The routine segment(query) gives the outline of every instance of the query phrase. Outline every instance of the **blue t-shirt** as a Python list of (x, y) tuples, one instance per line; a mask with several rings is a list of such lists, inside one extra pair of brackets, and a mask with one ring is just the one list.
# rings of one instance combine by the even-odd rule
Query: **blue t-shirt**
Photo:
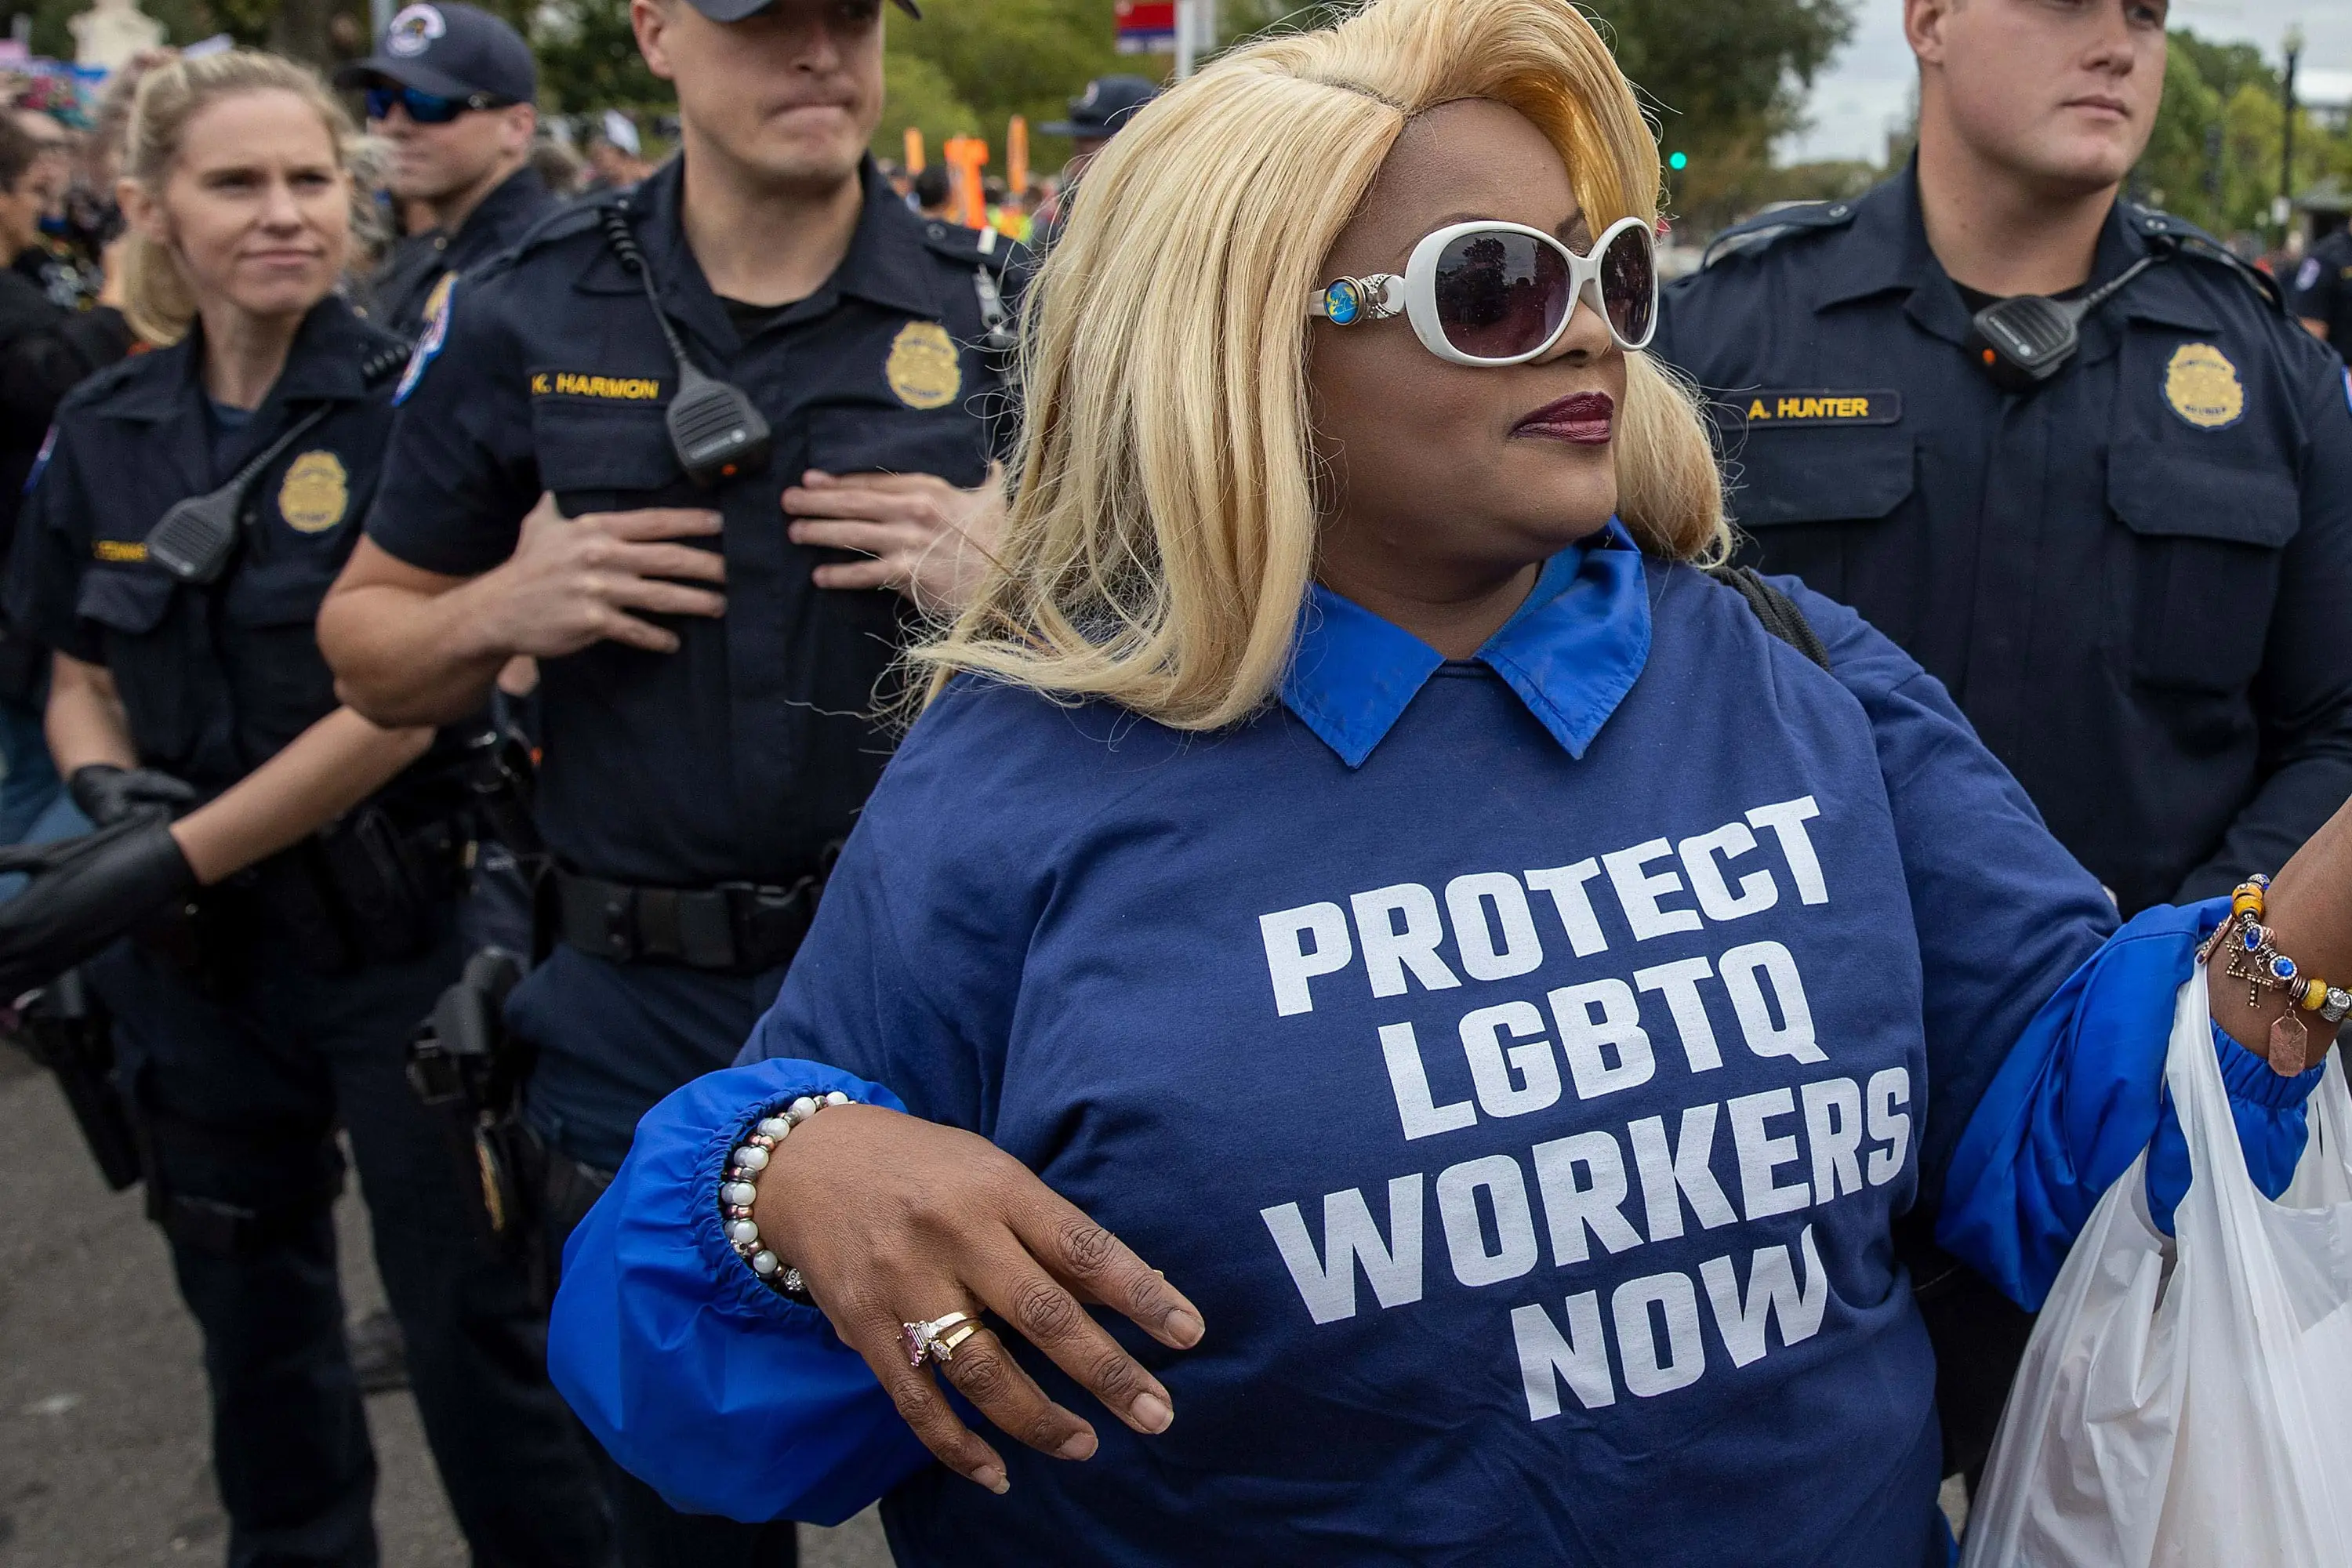
[[(1888, 1237), (1893, 1217), (1945, 1185), (1963, 1128), (2008, 1066), (1992, 1125), (1965, 1154), (1970, 1194), (2000, 1185), (2013, 1214), (2047, 1206), (2032, 1130), (2075, 1054), (2150, 1084), (2199, 915), (2169, 910), (2141, 936), (2129, 1050), (2082, 1021), (2036, 1016), (2116, 929), (2115, 911), (1927, 676), (1846, 611), (1806, 595), (1835, 673), (1768, 636), (1740, 597), (1689, 569), (1645, 561), (1619, 532), (1553, 560), (1524, 607), (1474, 660), (1453, 662), (1337, 595), (1316, 592), (1281, 707), (1208, 736), (976, 680), (959, 681), (919, 723), (874, 797), (781, 997), (734, 1070), (689, 1088), (646, 1119), (628, 1166), (571, 1248), (552, 1350), (557, 1379), (608, 1447), (688, 1507), (833, 1518), (894, 1482), (884, 1513), (901, 1563), (1916, 1563), (1942, 1561), (1932, 1355)], [(1151, 1439), (1099, 1418), (1100, 1454), (1070, 1466), (1001, 1441), (1013, 1490), (1002, 1500), (929, 1464), (814, 1314), (757, 1287), (717, 1236), (718, 1163), (761, 1104), (834, 1086), (887, 1089), (917, 1115), (982, 1132), (1125, 1240), (1202, 1306), (1209, 1335), (1184, 1354), (1114, 1327), (1173, 1394), (1176, 1425)], [(2108, 1184), (2155, 1125), (2149, 1115), (2066, 1172), (2066, 1186)], [(1084, 1412), (1092, 1402), (1040, 1356), (1015, 1347), (1050, 1394)]]

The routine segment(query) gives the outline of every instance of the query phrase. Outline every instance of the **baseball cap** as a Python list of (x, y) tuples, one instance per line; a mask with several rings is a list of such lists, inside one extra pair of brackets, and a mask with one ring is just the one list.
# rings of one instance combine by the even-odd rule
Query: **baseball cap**
[(529, 45), (510, 25), (488, 12), (451, 0), (407, 5), (393, 17), (375, 54), (341, 68), (334, 78), (338, 87), (352, 88), (383, 80), (442, 98), (463, 99), (479, 93), (511, 102), (533, 102), (536, 95), (536, 64)]
[[(695, 8), (709, 19), (724, 24), (740, 21), (772, 5), (775, 0), (689, 0)], [(920, 19), (921, 14), (917, 0), (894, 0), (898, 6), (912, 18)]]
[(1082, 95), (1069, 100), (1068, 119), (1038, 127), (1042, 133), (1089, 140), (1108, 140), (1160, 92), (1159, 85), (1144, 78), (1129, 75), (1115, 75), (1094, 79)]

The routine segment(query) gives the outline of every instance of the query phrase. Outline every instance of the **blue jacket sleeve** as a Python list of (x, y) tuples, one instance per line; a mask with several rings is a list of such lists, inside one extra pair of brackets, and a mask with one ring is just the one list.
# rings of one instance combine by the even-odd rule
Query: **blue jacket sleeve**
[(708, 1075), (670, 1095), (642, 1120), (625, 1166), (567, 1245), (548, 1340), (550, 1373), (562, 1394), (614, 1459), (682, 1510), (754, 1521), (783, 1517), (832, 1525), (860, 1510), (929, 1458), (858, 1354), (838, 1341), (821, 1311), (789, 1301), (756, 1279), (724, 1237), (716, 1195), (724, 1161), (761, 1114), (802, 1094), (840, 1090), (858, 1101), (902, 1109), (890, 1091), (819, 1063), (777, 1058)]
[[(2148, 1151), (2147, 1194), (2151, 1215), (2167, 1233), (2189, 1177), (2186, 1143), (2162, 1083), (2178, 988), (2193, 972), (2195, 949), (2227, 913), (2226, 899), (2184, 907), (2158, 906), (2142, 912), (2097, 951), (2038, 1012), (2004, 1060), (1962, 1133), (1951, 1161), (1937, 1226), (1938, 1245), (1974, 1266), (2027, 1310), (2038, 1310), (2095, 1204), (2144, 1148)], [(2305, 1142), (2305, 1103), (2323, 1069), (2284, 1078), (2216, 1027), (2214, 1040), (2250, 1171), (2261, 1190), (2275, 1198), (2291, 1180)]]

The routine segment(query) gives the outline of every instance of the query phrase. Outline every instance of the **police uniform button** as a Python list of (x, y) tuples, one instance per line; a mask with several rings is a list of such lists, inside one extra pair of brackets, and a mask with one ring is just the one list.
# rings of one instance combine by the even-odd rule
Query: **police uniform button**
[(936, 222), (927, 224), (927, 231), (929, 237), (935, 240), (945, 237), (945, 230), (943, 226)]
[(1832, 208), (1829, 216), (1834, 218), (1843, 218), (1847, 215), (1849, 208), (1843, 205), (1839, 205)]

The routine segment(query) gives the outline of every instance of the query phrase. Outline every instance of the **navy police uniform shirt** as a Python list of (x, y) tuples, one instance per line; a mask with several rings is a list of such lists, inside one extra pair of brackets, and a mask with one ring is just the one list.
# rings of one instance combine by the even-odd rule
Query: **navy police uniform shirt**
[(373, 283), (372, 320), (414, 342), (437, 309), (442, 292), (458, 276), (477, 269), (512, 247), (559, 204), (536, 170), (526, 164), (493, 189), (451, 234), (436, 229), (408, 236), (399, 241)]
[[(9, 570), (8, 616), (43, 644), (112, 671), (142, 763), (182, 777), (209, 794), (231, 785), (338, 706), (332, 677), (317, 646), (313, 625), (322, 598), (350, 554), (381, 475), (401, 345), (330, 296), (305, 319), (276, 384), (241, 428), (230, 429), (212, 411), (202, 380), (202, 326), (173, 346), (129, 359), (85, 381), (60, 405), (46, 459), (28, 495)], [(211, 589), (184, 585), (148, 558), (146, 536), (173, 504), (221, 485), (305, 415), (324, 406), (328, 416), (267, 467), (247, 489), (240, 543), (226, 574)]]
[[(637, 190), (560, 212), (506, 259), (458, 282), (422, 342), (404, 390), (386, 481), (367, 522), (370, 538), (394, 557), (432, 573), (472, 576), (511, 554), (524, 514), (549, 490), (567, 515), (662, 506), (716, 508), (722, 513), (727, 606), (723, 618), (673, 617), (681, 648), (655, 654), (607, 641), (541, 666), (545, 755), (535, 810), (551, 849), (580, 872), (629, 884), (697, 888), (733, 881), (791, 885), (847, 835), (891, 748), (875, 705), (910, 612), (896, 593), (819, 591), (811, 569), (841, 554), (792, 542), (780, 496), (805, 469), (928, 473), (969, 489), (987, 477), (1002, 381), (978, 343), (986, 330), (977, 274), (1001, 275), (1011, 247), (912, 215), (867, 163), (863, 212), (841, 267), (815, 294), (770, 314), (747, 343), (692, 257), (680, 223), (681, 163), (674, 160)], [(683, 475), (664, 424), (678, 372), (638, 280), (616, 260), (601, 223), (602, 207), (624, 200), (666, 311), (701, 369), (739, 384), (772, 425), (773, 456), (767, 468), (704, 491)]]
[[(2352, 231), (2339, 230), (2320, 241), (2297, 267), (2292, 279), (2291, 309), (2295, 317), (2320, 321), (2328, 328), (2328, 341), (2339, 356), (2352, 360)], [(2347, 387), (2352, 387), (2352, 370), (2347, 370)]]
[(1761, 562), (1856, 608), (1937, 677), (2040, 807), (2055, 836), (2110, 888), (2125, 910), (2223, 892), (2245, 873), (2278, 868), (2352, 792), (2352, 422), (2343, 370), (2234, 264), (2178, 219), (2118, 204), (2100, 240), (2093, 278), (2103, 282), (2169, 239), (2181, 248), (2084, 321), (2078, 359), (2036, 393), (2004, 394), (1964, 350), (1971, 312), (1927, 246), (1911, 172), (1854, 201), (1773, 213), (1720, 239), (1706, 268), (1668, 288), (1654, 353), (1686, 370), (1711, 400), (1737, 517)]

